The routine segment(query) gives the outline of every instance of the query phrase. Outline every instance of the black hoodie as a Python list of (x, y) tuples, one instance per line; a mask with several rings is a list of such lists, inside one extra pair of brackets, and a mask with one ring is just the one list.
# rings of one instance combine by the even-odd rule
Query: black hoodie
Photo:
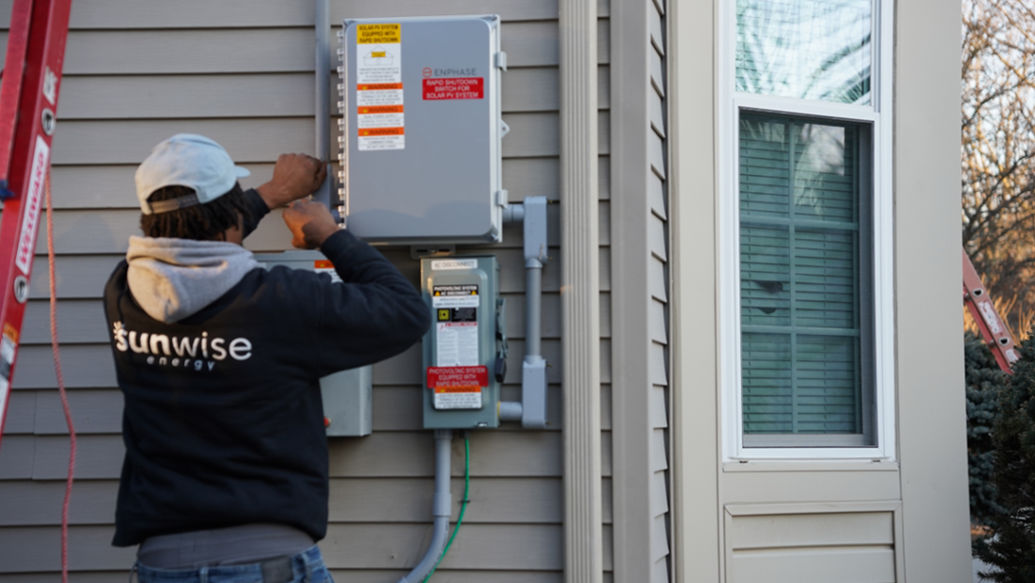
[(429, 324), (428, 309), (416, 289), (376, 250), (342, 230), (329, 237), (321, 247), (343, 281), (333, 284), (329, 275), (280, 267), (251, 269), (223, 295), (195, 313), (170, 324), (153, 319), (136, 302), (127, 283), (127, 262), (119, 263), (106, 285), (104, 299), (119, 385), (124, 395), (123, 437), (126, 449), (117, 503), (114, 546), (130, 546), (152, 536), (254, 523), (281, 523), (299, 528), (318, 540), (326, 534), (328, 493), (328, 453), (318, 379), (334, 371), (370, 364), (401, 352), (421, 338)]

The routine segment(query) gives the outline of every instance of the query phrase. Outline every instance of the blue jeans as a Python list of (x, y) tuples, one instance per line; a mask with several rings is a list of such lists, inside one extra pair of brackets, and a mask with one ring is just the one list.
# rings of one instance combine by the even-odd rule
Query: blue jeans
[(325, 565), (318, 547), (314, 546), (297, 555), (253, 563), (204, 567), (197, 569), (164, 569), (152, 568), (139, 563), (134, 566), (139, 583), (333, 583), (333, 579)]

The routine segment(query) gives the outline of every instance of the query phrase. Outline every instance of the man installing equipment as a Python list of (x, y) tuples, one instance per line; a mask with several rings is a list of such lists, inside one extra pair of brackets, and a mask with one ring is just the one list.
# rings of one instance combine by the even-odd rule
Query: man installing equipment
[[(130, 237), (128, 254), (110, 276), (104, 295), (118, 382), (124, 396), (123, 437), (126, 449), (116, 509), (115, 546), (139, 545), (136, 569), (140, 582), (276, 583), (332, 581), (315, 543), (326, 535), (328, 512), (328, 453), (318, 379), (335, 371), (370, 364), (401, 352), (420, 339), (429, 325), (428, 312), (417, 290), (377, 251), (339, 227), (324, 204), (303, 199), (323, 182), (327, 168), (319, 160), (300, 154), (280, 155), (270, 181), (253, 190), (242, 190), (236, 179), (248, 175), (219, 144), (202, 136), (181, 133), (158, 144), (135, 173), (143, 236)], [(280, 267), (264, 270), (241, 243), (268, 211), (290, 203), (282, 214), (296, 247), (322, 250), (343, 281), (333, 284), (329, 275)]]

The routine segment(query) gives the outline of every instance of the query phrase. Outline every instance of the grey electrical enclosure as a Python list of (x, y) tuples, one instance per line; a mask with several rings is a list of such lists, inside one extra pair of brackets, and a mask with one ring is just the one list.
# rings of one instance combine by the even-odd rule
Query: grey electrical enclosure
[(346, 227), (362, 239), (375, 243), (430, 244), (478, 243), (500, 241), (506, 195), (501, 186), (501, 139), (506, 130), (500, 111), (500, 73), (505, 67), (505, 56), (500, 49), (498, 16), (458, 16), (452, 17), (345, 20), (341, 34), (339, 95), (341, 112), (339, 193)]
[[(372, 366), (365, 366), (333, 373), (319, 379), (322, 396), (327, 436), (368, 436), (372, 430)], [(287, 251), (279, 253), (255, 254), (256, 259), (267, 268), (280, 265), (295, 269), (302, 269), (327, 272), (335, 281), (339, 279), (331, 264), (321, 253), (314, 251)]]
[(327, 436), (366, 436), (372, 432), (372, 366), (364, 366), (333, 373), (320, 379), (320, 385), (324, 409)]
[(502, 337), (502, 307), (498, 290), (498, 264), (495, 256), (459, 257), (427, 257), (421, 259), (421, 287), (432, 314), (432, 324), (422, 343), (425, 372), (423, 403), (423, 426), (429, 429), (494, 428), (499, 426), (499, 397), (505, 359), (505, 341)]

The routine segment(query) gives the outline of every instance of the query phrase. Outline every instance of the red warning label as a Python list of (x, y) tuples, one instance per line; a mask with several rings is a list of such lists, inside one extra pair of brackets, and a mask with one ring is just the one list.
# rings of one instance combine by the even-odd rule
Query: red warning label
[(423, 78), (423, 100), (445, 100), (480, 99), (484, 98), (484, 81), (482, 77), (460, 77), (456, 78)]
[(474, 366), (427, 367), (427, 385), (432, 394), (432, 405), (435, 410), (474, 410), (481, 409), (483, 405), (482, 392), (488, 385), (488, 366)]
[(481, 366), (435, 367), (427, 367), (427, 387), (439, 393), (466, 392), (480, 392), (483, 387), (488, 387), (488, 366)]

